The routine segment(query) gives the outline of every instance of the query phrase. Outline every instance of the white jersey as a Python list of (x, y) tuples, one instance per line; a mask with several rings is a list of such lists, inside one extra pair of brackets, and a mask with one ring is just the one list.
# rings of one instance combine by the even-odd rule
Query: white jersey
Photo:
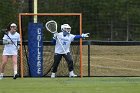
[[(8, 40), (8, 41), (11, 41), (12, 40), (15, 43), (15, 45), (14, 44), (6, 44), (6, 45), (4, 45), (3, 55), (17, 55), (18, 50), (16, 46), (17, 46), (18, 41), (20, 41), (20, 36), (19, 33), (15, 32), (15, 34), (11, 34), (10, 32), (8, 32), (8, 36), (7, 35), (4, 35), (3, 40)], [(8, 36), (10, 36), (8, 37)], [(9, 38), (9, 37), (11, 37)], [(10, 39), (11, 38), (11, 40)], [(16, 46), (15, 46), (16, 45)]]
[[(61, 32), (57, 34), (57, 36), (55, 48), (55, 53), (61, 54), (65, 54), (66, 51), (66, 53), (70, 52), (70, 45), (71, 43), (74, 39), (75, 35), (71, 34), (64, 36), (63, 37), (63, 32)], [(65, 52), (63, 49), (61, 45), (62, 43), (63, 46), (65, 50)], [(59, 42), (58, 37), (60, 40), (60, 42)], [(61, 44), (60, 43), (61, 42)]]

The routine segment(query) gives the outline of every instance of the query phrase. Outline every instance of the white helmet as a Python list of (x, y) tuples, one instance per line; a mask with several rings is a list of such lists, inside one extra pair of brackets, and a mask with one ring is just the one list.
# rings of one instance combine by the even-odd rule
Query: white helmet
[(64, 24), (62, 25), (61, 26), (61, 30), (64, 31), (68, 32), (69, 34), (71, 32), (71, 28), (68, 24)]
[(17, 27), (18, 26), (14, 23), (13, 22), (10, 26), (12, 27), (13, 26)]

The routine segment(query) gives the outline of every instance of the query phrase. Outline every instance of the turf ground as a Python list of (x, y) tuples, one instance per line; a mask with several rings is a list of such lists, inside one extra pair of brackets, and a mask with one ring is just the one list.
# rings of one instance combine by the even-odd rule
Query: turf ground
[(47, 78), (25, 78), (23, 79), (19, 78), (15, 80), (14, 80), (11, 78), (5, 78), (1, 80), (0, 81), (0, 93), (139, 93), (140, 91), (140, 77), (91, 77), (89, 78), (85, 77), (83, 78), (53, 78), (55, 79)]
[[(57, 78), (53, 79), (49, 78), (26, 78), (22, 79), (18, 78), (17, 80), (13, 80), (12, 78), (5, 78), (2, 80), (0, 80), (0, 93), (140, 93), (140, 77), (92, 77), (88, 78), (83, 77), (85, 78)], [(91, 75), (94, 76), (140, 76), (140, 51), (139, 46), (93, 46), (95, 47), (91, 47)], [(87, 76), (87, 50), (84, 46), (83, 55), (83, 75)], [(13, 75), (12, 67), (12, 63), (10, 61), (8, 66), (7, 64), (5, 76), (6, 75)]]

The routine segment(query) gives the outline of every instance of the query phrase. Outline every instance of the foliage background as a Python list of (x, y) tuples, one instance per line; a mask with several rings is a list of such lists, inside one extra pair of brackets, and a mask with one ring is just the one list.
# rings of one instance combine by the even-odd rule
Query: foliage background
[[(128, 40), (139, 41), (140, 39), (140, 13), (140, 0), (38, 0), (38, 13), (82, 13), (83, 15), (83, 32), (90, 32), (91, 34), (89, 39), (96, 40), (100, 40), (119, 41), (130, 41)], [(0, 29), (5, 28), (12, 22), (18, 23), (18, 13), (28, 12), (32, 12), (34, 11), (29, 8), (33, 7), (30, 3), (34, 0), (1, 0), (0, 3), (0, 10), (1, 8), (0, 15)], [(1, 35), (0, 35), (1, 38), (3, 36)]]

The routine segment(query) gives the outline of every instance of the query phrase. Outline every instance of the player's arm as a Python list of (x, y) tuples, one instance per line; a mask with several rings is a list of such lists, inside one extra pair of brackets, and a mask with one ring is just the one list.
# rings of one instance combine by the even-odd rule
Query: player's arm
[(74, 40), (78, 40), (77, 39), (89, 37), (89, 33), (83, 33), (80, 35), (76, 35), (74, 38)]
[(17, 44), (18, 51), (20, 48), (21, 43), (20, 40), (20, 34), (18, 32)]
[(51, 41), (51, 44), (55, 45), (56, 43), (56, 41), (57, 37), (55, 33)]
[(3, 43), (4, 45), (8, 44), (12, 44), (11, 43), (8, 39), (7, 35), (4, 35), (3, 39)]
[(54, 39), (52, 39), (51, 42), (51, 44), (55, 45), (56, 44), (56, 40)]

